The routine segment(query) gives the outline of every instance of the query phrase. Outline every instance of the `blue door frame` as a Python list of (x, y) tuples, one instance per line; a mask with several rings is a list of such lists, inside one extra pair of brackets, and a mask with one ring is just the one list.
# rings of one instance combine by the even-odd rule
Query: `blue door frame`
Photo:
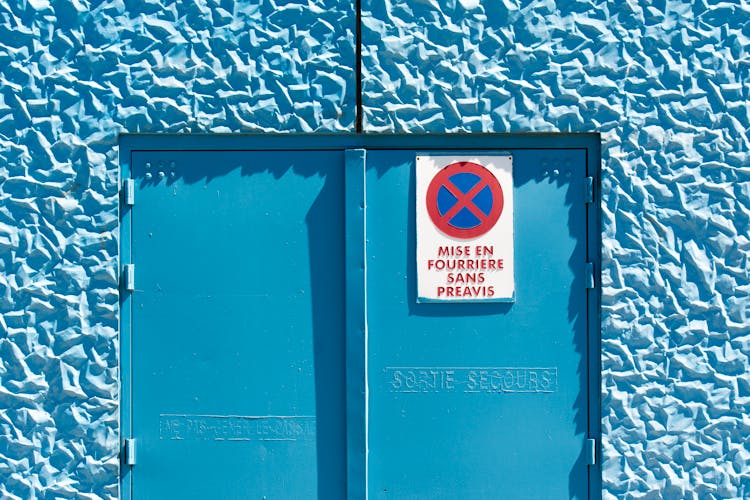
[[(601, 430), (600, 377), (601, 372), (600, 321), (601, 290), (599, 276), (601, 257), (600, 182), (600, 136), (596, 134), (532, 134), (410, 135), (338, 135), (249, 135), (245, 136), (197, 135), (122, 135), (119, 140), (121, 179), (130, 179), (133, 174), (132, 159), (138, 152), (189, 151), (340, 151), (344, 153), (345, 259), (346, 411), (347, 457), (347, 498), (368, 498), (367, 465), (367, 391), (366, 326), (367, 322), (366, 273), (366, 152), (371, 150), (414, 151), (497, 151), (561, 149), (584, 151), (586, 176), (593, 178), (593, 200), (586, 208), (586, 261), (593, 264), (595, 286), (586, 292), (587, 374), (587, 395), (588, 437), (600, 443)], [(121, 434), (123, 438), (133, 437), (132, 404), (132, 359), (133, 297), (124, 284), (121, 289)], [(120, 258), (121, 267), (132, 261), (132, 210), (124, 201), (121, 205), (120, 222), (121, 239)], [(601, 468), (596, 465), (588, 468), (588, 498), (601, 498)], [(122, 462), (121, 498), (133, 498), (131, 467)], [(594, 450), (595, 462), (599, 463), (600, 453), (598, 445)]]

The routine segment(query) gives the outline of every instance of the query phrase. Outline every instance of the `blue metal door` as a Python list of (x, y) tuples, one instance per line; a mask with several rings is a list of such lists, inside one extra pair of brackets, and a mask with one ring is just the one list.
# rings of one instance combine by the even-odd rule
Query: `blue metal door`
[[(599, 153), (597, 136), (452, 136), (420, 137), (355, 136), (124, 137), (122, 151), (123, 178), (130, 179), (123, 206), (121, 258), (125, 268), (122, 307), (122, 432), (136, 451), (123, 462), (122, 498), (413, 499), (539, 499), (600, 497), (598, 468), (592, 468), (599, 429), (598, 292), (593, 287), (599, 251), (597, 202), (591, 203)], [(512, 155), (515, 234), (515, 301), (508, 303), (419, 303), (416, 289), (415, 160), (418, 153), (474, 153)]]
[(135, 267), (135, 289), (128, 299), (131, 365), (129, 382), (132, 391), (131, 432), (135, 439), (136, 462), (127, 485), (136, 499), (345, 498), (345, 468), (343, 284), (343, 151), (280, 152), (276, 151), (134, 151), (130, 159), (136, 201), (130, 210), (130, 258)]
[(585, 449), (588, 435), (587, 352), (587, 266), (586, 151), (582, 149), (510, 149), (514, 164), (516, 301), (510, 304), (420, 303), (415, 302), (415, 150), (367, 150), (366, 184), (368, 371), (368, 490), (370, 499), (537, 499), (588, 498), (588, 470)]

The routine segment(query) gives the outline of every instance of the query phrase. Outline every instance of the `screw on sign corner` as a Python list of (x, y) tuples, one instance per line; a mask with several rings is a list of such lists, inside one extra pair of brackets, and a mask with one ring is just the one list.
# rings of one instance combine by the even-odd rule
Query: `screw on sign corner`
[(458, 239), (472, 239), (483, 235), (494, 227), (503, 211), (504, 199), (502, 188), (496, 177), (486, 168), (473, 162), (457, 162), (448, 165), (439, 171), (429, 184), (426, 196), (426, 203), (429, 216), (436, 228), (447, 236)]

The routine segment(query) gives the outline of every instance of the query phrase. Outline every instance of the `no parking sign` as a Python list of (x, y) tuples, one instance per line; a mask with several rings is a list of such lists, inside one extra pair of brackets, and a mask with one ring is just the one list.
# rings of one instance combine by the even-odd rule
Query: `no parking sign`
[(418, 155), (416, 159), (416, 203), (418, 298), (419, 302), (442, 301), (497, 301), (506, 302), (514, 300), (513, 190), (512, 157), (508, 154), (495, 155), (460, 156), (442, 155)]

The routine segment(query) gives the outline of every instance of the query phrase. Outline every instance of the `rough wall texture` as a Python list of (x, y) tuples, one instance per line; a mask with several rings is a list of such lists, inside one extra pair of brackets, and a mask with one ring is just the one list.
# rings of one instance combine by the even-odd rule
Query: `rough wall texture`
[(247, 1), (88, 2), (84, 0), (14, 0), (0, 3), (0, 498), (115, 498), (118, 490), (118, 274), (117, 270), (118, 182), (117, 134), (121, 132), (294, 132), (352, 130), (355, 116), (354, 12), (352, 2), (335, 0)]
[(604, 219), (603, 308), (603, 474), (605, 498), (750, 498), (750, 251), (750, 138), (750, 4), (745, 1), (530, 1), (427, 0), (418, 2), (365, 1), (363, 40), (363, 83), (366, 130), (382, 132), (447, 131), (599, 131), (603, 133), (603, 215)]
[[(746, 0), (629, 2), (404, 1), (364, 0), (363, 61), (365, 128), (369, 132), (466, 131), (601, 131), (604, 135), (604, 263), (603, 372), (604, 490), (607, 498), (750, 498), (750, 329), (747, 316), (750, 312), (750, 174), (748, 101), (750, 92), (750, 7)], [(0, 4), (0, 496), (10, 498), (106, 498), (117, 496), (118, 409), (117, 404), (117, 133), (124, 132), (352, 131), (354, 120), (354, 3), (336, 0), (233, 2), (107, 2), (19, 0)]]

